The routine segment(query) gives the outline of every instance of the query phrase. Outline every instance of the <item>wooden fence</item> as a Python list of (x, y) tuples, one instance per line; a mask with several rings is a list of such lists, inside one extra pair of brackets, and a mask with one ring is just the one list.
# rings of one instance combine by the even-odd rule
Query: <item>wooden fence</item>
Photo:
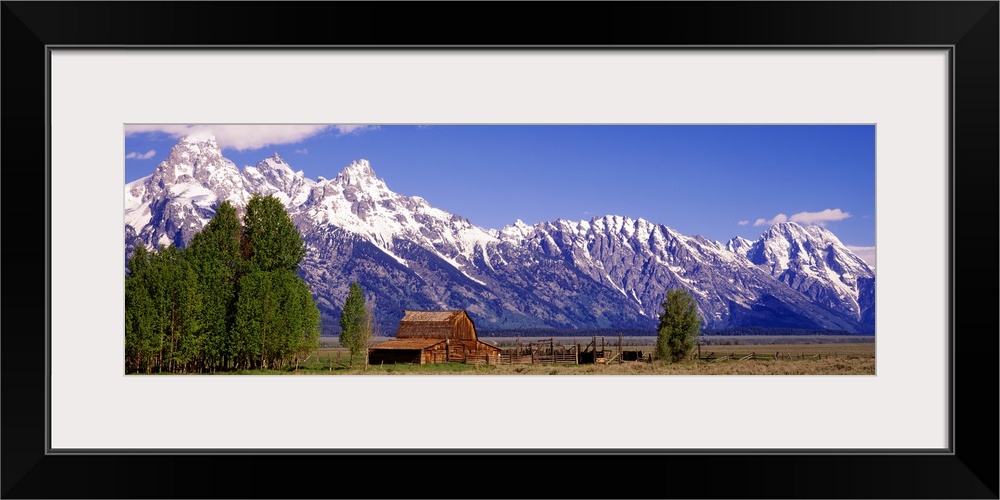
[(500, 360), (500, 364), (508, 365), (517, 364), (533, 364), (533, 357), (530, 355), (518, 355), (509, 352), (505, 352), (501, 353)]
[(578, 364), (578, 359), (575, 352), (563, 353), (558, 352), (554, 354), (540, 354), (536, 353), (528, 354), (518, 354), (511, 352), (503, 352), (500, 357), (500, 364), (508, 365), (519, 364)]
[(495, 356), (491, 357), (488, 353), (482, 354), (473, 354), (463, 353), (459, 351), (454, 351), (449, 354), (447, 351), (432, 351), (430, 358), (430, 363), (459, 362), (477, 364), (495, 364), (499, 362), (499, 358)]

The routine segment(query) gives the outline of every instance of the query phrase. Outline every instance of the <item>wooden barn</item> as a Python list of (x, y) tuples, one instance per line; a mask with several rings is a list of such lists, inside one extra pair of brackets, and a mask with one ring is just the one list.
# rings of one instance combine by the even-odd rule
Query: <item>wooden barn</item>
[(450, 311), (405, 311), (395, 338), (372, 347), (369, 353), (369, 364), (400, 363), (476, 362), (494, 364), (499, 361), (501, 351), (498, 347), (479, 341), (476, 335), (474, 323), (464, 310)]

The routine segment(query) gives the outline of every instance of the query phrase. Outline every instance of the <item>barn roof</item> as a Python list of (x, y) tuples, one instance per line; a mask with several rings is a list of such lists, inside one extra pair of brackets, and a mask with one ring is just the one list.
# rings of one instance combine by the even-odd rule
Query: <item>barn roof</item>
[(392, 339), (377, 345), (372, 348), (375, 349), (385, 349), (408, 350), (421, 350), (434, 345), (445, 342), (445, 339), (433, 338), (409, 338), (405, 339)]
[(476, 339), (475, 326), (468, 314), (463, 310), (429, 311), (422, 311), (406, 310), (397, 330), (397, 338), (459, 338)]
[(406, 322), (446, 322), (451, 323), (460, 315), (465, 312), (461, 310), (441, 311), (414, 311), (408, 310), (404, 312), (404, 316), (401, 321)]

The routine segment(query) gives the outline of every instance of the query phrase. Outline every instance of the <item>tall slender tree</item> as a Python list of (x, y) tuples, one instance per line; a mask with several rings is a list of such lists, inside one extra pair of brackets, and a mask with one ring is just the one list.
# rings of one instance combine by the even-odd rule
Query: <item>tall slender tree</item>
[(340, 345), (350, 350), (350, 366), (353, 366), (353, 358), (362, 350), (362, 342), (367, 343), (367, 333), (362, 331), (365, 327), (366, 307), (362, 288), (355, 280), (350, 286), (340, 319), (341, 333), (339, 339)]
[(201, 298), (198, 292), (197, 276), (186, 259), (185, 251), (175, 246), (162, 248), (157, 254), (158, 269), (160, 273), (158, 279), (163, 286), (160, 305), (165, 313), (165, 344), (164, 363), (167, 370), (173, 372), (177, 371), (186, 372), (191, 362), (197, 357), (201, 334), (199, 320), (201, 309)]
[(284, 314), (281, 317), (281, 330), (284, 334), (280, 347), (281, 360), (294, 359), (297, 368), (298, 360), (319, 348), (320, 324), (320, 316), (308, 284), (293, 273), (286, 271), (277, 271), (275, 287), (279, 292), (279, 299)]
[(145, 247), (140, 245), (136, 249), (129, 261), (129, 272), (125, 280), (125, 351), (127, 372), (151, 371), (153, 367), (153, 360), (157, 353), (160, 342), (159, 336), (158, 319), (150, 291), (150, 254)]
[(150, 253), (138, 246), (130, 261), (130, 272), (125, 284), (125, 297), (126, 369), (137, 371), (187, 371), (198, 359), (201, 340), (201, 331), (199, 318), (201, 314), (201, 296), (198, 291), (197, 276), (187, 260), (184, 251), (174, 246), (160, 248), (158, 252)]
[(319, 340), (319, 313), (307, 284), (294, 274), (286, 270), (252, 272), (240, 279), (240, 292), (237, 302), (237, 310), (234, 328), (236, 341), (236, 355), (239, 367), (248, 368), (280, 369), (288, 362), (317, 348)]
[(202, 348), (205, 364), (210, 370), (225, 369), (234, 357), (234, 343), (231, 338), (235, 316), (236, 291), (241, 265), (240, 245), (241, 225), (237, 211), (229, 201), (224, 201), (216, 207), (216, 213), (202, 231), (194, 235), (188, 247), (188, 253), (198, 277), (199, 289), (203, 299), (202, 320), (204, 331), (204, 342)]
[(376, 319), (374, 311), (375, 306), (373, 300), (368, 300), (365, 306), (365, 315), (358, 336), (358, 343), (363, 349), (365, 370), (369, 363), (369, 343), (380, 334), (380, 328)]
[[(244, 222), (244, 228), (240, 242), (242, 261), (238, 283), (234, 329), (236, 340), (237, 358), (243, 367), (279, 368), (298, 351), (318, 341), (318, 311), (310, 293), (307, 305), (303, 293), (308, 287), (297, 274), (299, 265), (305, 254), (304, 241), (280, 200), (273, 196), (264, 197), (255, 193), (248, 202)], [(301, 322), (308, 319), (308, 326)]]

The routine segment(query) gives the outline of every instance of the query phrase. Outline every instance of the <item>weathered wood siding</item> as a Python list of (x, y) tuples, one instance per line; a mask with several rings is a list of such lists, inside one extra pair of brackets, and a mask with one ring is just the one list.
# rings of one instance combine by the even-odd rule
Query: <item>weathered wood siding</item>
[(441, 362), (447, 357), (447, 343), (440, 343), (424, 349), (421, 358), (421, 363), (428, 364), (432, 364), (436, 362)]
[(464, 311), (456, 317), (454, 321), (452, 338), (476, 340), (477, 338), (474, 325), (470, 317), (464, 312)]
[(485, 361), (486, 359), (491, 364), (498, 364), (501, 352), (500, 348), (476, 340), (460, 339), (449, 339), (451, 361), (463, 361), (476, 358), (481, 358)]
[(396, 337), (400, 339), (416, 338), (467, 339), (476, 340), (476, 335), (474, 323), (465, 311), (458, 310), (456, 311), (406, 311), (397, 331)]

